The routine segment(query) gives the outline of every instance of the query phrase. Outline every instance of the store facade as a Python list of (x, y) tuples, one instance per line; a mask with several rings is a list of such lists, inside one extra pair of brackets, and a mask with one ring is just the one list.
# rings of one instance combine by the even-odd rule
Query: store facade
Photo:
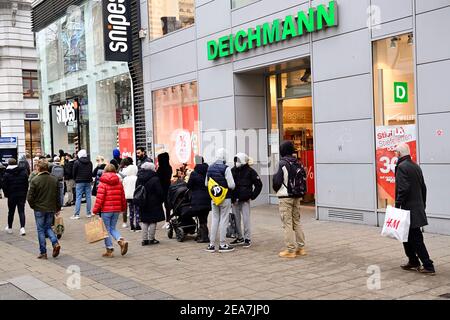
[[(46, 154), (57, 154), (60, 149), (73, 154), (85, 148), (92, 159), (101, 154), (106, 159), (111, 159), (113, 150), (119, 148), (122, 157), (134, 157), (137, 143), (135, 134), (136, 106), (134, 98), (136, 80), (132, 74), (134, 54), (132, 45), (131, 14), (131, 7), (129, 3), (108, 7), (108, 1), (72, 1), (58, 2), (53, 15), (44, 15), (45, 6), (52, 6), (52, 1), (46, 0), (34, 4), (33, 19), (33, 27), (36, 33), (36, 43), (39, 59), (39, 71), (41, 87), (41, 109), (43, 149)], [(145, 139), (138, 146), (145, 145)], [(140, 57), (140, 49), (136, 56)]]
[[(428, 188), (427, 211), (430, 223), (426, 231), (450, 234), (450, 202), (448, 182), (450, 178), (450, 92), (445, 86), (446, 76), (450, 71), (450, 44), (446, 39), (446, 22), (450, 15), (450, 1), (404, 0), (271, 1), (265, 0), (230, 1), (226, 0), (168, 1), (149, 0), (141, 4), (142, 27), (148, 30), (148, 36), (143, 41), (144, 85), (148, 140), (152, 142), (154, 152), (170, 151), (175, 161), (189, 161), (188, 153), (198, 149), (210, 163), (217, 148), (224, 147), (228, 149), (230, 165), (236, 152), (245, 152), (250, 155), (264, 182), (264, 189), (256, 203), (277, 203), (271, 184), (271, 175), (277, 169), (279, 144), (285, 139), (294, 140), (298, 153), (308, 172), (308, 194), (304, 201), (315, 206), (317, 219), (366, 224), (376, 226), (383, 223), (385, 207), (394, 203), (394, 173), (396, 161), (392, 148), (400, 142), (409, 143), (413, 157), (422, 167)], [(194, 97), (197, 112), (182, 112), (189, 104), (179, 97), (184, 95)], [(178, 130), (183, 133), (170, 136), (163, 132)], [(188, 93), (193, 84), (197, 89), (197, 94)]]

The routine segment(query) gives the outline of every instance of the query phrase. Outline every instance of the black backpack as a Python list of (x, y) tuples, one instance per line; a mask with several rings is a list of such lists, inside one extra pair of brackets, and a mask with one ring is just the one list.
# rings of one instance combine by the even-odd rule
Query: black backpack
[(303, 197), (306, 192), (306, 172), (303, 166), (299, 161), (295, 160), (294, 161), (290, 160), (286, 160), (287, 164), (288, 176), (288, 184), (286, 187), (288, 191), (289, 196), (296, 197)]
[(94, 183), (92, 190), (92, 195), (95, 196), (97, 195), (98, 185), (99, 187), (101, 175), (103, 174), (104, 170), (105, 169), (99, 169), (95, 178)]
[(135, 188), (133, 199), (134, 204), (138, 206), (139, 207), (144, 207), (146, 203), (146, 190), (144, 185), (140, 185)]

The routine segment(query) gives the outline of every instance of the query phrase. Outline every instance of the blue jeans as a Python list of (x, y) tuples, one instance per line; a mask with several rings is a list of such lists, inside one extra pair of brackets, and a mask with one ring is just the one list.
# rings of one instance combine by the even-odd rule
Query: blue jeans
[(112, 250), (113, 246), (111, 236), (116, 240), (119, 240), (121, 237), (120, 232), (116, 229), (116, 225), (118, 221), (119, 217), (119, 213), (101, 213), (101, 216), (107, 230), (110, 236), (108, 236), (105, 240), (105, 247)]
[(57, 238), (52, 229), (51, 226), (55, 213), (53, 212), (43, 212), (35, 211), (34, 213), (35, 217), (39, 243), (40, 253), (45, 255), (47, 251), (46, 248), (46, 234), (51, 241), (51, 242), (54, 247), (58, 242)]
[(59, 182), (60, 196), (60, 202), (62, 208), (64, 205), (64, 182), (62, 181)]
[(76, 183), (76, 206), (74, 215), (79, 217), (81, 208), (82, 196), (84, 192), (86, 196), (86, 203), (87, 215), (91, 215), (91, 184), (87, 182), (88, 183)]

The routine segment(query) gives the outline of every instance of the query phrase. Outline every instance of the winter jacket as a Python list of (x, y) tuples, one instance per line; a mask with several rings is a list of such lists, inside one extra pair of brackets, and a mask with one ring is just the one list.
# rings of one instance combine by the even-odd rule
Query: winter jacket
[(280, 146), (280, 155), (282, 158), (280, 159), (279, 166), (277, 173), (273, 177), (273, 188), (279, 198), (290, 198), (287, 188), (289, 176), (288, 173), (288, 166), (290, 162), (299, 161), (293, 156), (292, 156), (295, 152), (294, 144), (290, 141), (284, 141)]
[(0, 161), (0, 189), (4, 188), (3, 187), (3, 180), (4, 174), (6, 170), (6, 168)]
[(59, 183), (56, 177), (51, 176), (49, 172), (40, 172), (31, 180), (27, 198), (29, 204), (32, 209), (36, 211), (45, 212), (59, 212), (61, 208), (60, 191)]
[(140, 186), (144, 186), (146, 191), (146, 205), (139, 208), (140, 212), (140, 218), (142, 222), (147, 223), (156, 223), (165, 220), (165, 216), (164, 211), (162, 205), (164, 201), (164, 192), (161, 185), (159, 178), (155, 172), (151, 170), (139, 170), (137, 177), (136, 187)]
[(25, 168), (16, 165), (12, 166), (8, 166), (5, 172), (3, 179), (3, 184), (4, 182), (3, 189), (4, 193), (7, 198), (16, 198), (25, 199), (27, 195), (29, 185), (28, 180), (28, 175)]
[(256, 171), (247, 164), (240, 167), (234, 167), (231, 169), (236, 186), (232, 193), (232, 202), (241, 201), (255, 200), (261, 192), (262, 188), (262, 183), (260, 178)]
[(191, 211), (198, 211), (211, 210), (211, 199), (208, 193), (208, 189), (205, 185), (205, 180), (208, 169), (208, 164), (205, 163), (201, 164), (197, 164), (194, 169), (194, 170), (190, 175), (187, 185), (191, 192)]
[(24, 168), (28, 176), (31, 172), (31, 168), (29, 163), (25, 155), (22, 155), (18, 162), (18, 167), (20, 167)]
[(98, 187), (96, 200), (95, 205), (93, 211), (94, 214), (103, 213), (117, 213), (126, 212), (127, 205), (124, 192), (123, 187), (116, 173), (104, 172), (100, 179), (100, 183)]
[(64, 167), (64, 179), (67, 180), (73, 180), (73, 171), (75, 160), (71, 159), (71, 160), (65, 162)]
[(73, 176), (75, 180), (76, 183), (88, 183), (92, 182), (92, 176), (93, 166), (91, 161), (86, 157), (83, 157), (75, 161), (73, 169)]
[(122, 172), (125, 176), (123, 180), (123, 185), (125, 193), (125, 197), (130, 200), (133, 199), (136, 185), (138, 169), (136, 165), (130, 165), (125, 168), (124, 168)]
[(151, 159), (146, 156), (141, 157), (143, 158), (137, 158), (137, 163), (136, 161), (138, 168), (139, 169), (140, 169), (142, 164), (146, 162), (154, 162)]
[(428, 225), (425, 209), (426, 209), (426, 205), (427, 189), (424, 180), (421, 168), (417, 164), (413, 162), (410, 156), (406, 156), (399, 159), (395, 171), (395, 207), (410, 211), (410, 217), (411, 223), (410, 228), (419, 228)]
[(94, 177), (94, 182), (92, 190), (92, 195), (94, 196), (98, 195), (97, 194), (98, 187), (100, 183), (100, 178), (106, 166), (106, 164), (99, 164), (94, 170), (92, 174), (93, 179)]
[(231, 199), (231, 190), (235, 189), (235, 184), (231, 170), (224, 162), (221, 158), (215, 162), (208, 168), (207, 175), (205, 181), (205, 185), (208, 186), (208, 181), (210, 177), (221, 186), (230, 189), (226, 196), (226, 199)]
[(169, 157), (168, 153), (163, 153), (158, 155), (158, 165), (157, 174), (160, 180), (160, 182), (164, 192), (164, 200), (165, 198), (166, 200), (169, 187), (170, 187), (173, 170), (172, 169), (169, 162)]

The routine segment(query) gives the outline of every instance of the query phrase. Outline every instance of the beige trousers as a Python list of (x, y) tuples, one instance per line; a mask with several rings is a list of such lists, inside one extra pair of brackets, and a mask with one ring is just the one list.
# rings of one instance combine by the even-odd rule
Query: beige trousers
[(305, 247), (305, 238), (300, 222), (300, 206), (301, 198), (279, 198), (279, 208), (282, 224), (284, 231), (284, 239), (286, 247), (290, 252), (294, 252), (298, 248)]

